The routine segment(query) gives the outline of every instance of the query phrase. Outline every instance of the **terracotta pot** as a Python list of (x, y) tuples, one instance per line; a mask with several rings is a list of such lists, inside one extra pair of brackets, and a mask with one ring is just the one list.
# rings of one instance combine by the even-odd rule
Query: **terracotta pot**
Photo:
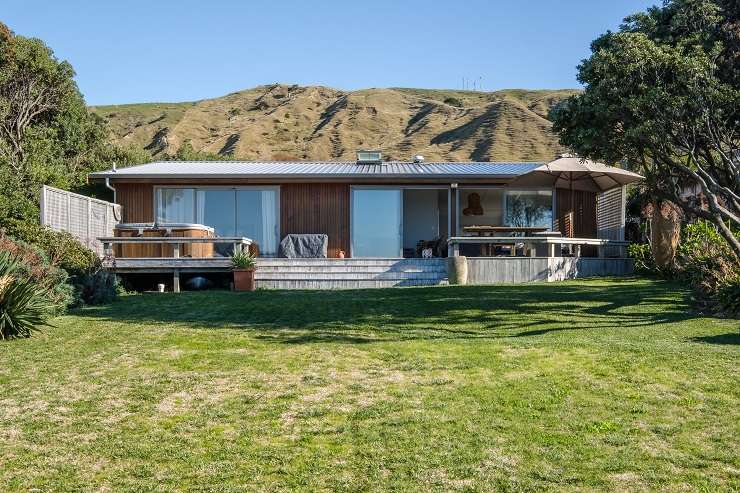
[(255, 282), (254, 269), (234, 269), (233, 272), (234, 283), (234, 287), (235, 291), (254, 291), (256, 288)]

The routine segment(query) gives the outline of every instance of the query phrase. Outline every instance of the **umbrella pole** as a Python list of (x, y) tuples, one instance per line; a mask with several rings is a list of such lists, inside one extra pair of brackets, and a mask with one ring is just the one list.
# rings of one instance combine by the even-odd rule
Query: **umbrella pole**
[(570, 178), (569, 182), (570, 192), (570, 208), (571, 216), (569, 236), (570, 238), (574, 238), (575, 228), (575, 212), (574, 201), (573, 178), (573, 172), (570, 172)]

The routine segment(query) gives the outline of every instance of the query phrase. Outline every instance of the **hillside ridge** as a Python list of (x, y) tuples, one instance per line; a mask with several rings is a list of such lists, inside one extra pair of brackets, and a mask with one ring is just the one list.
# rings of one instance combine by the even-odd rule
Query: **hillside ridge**
[(531, 90), (511, 89), (492, 92), (401, 88), (375, 88), (345, 91), (323, 86), (303, 86), (283, 84), (270, 84), (231, 93), (225, 96), (181, 103), (149, 103), (96, 106), (89, 108), (107, 121), (116, 143), (143, 147), (158, 159), (173, 155), (187, 141), (195, 150), (219, 155), (226, 159), (265, 160), (352, 160), (358, 148), (379, 148), (387, 159), (406, 160), (419, 153), (428, 160), (447, 161), (530, 161), (549, 160), (562, 150), (547, 118), (548, 110), (578, 90)]

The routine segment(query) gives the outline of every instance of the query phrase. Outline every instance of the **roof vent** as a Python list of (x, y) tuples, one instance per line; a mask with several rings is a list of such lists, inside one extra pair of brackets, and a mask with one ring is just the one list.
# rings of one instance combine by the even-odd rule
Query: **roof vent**
[(423, 163), (424, 161), (424, 156), (420, 155), (415, 155), (413, 158), (413, 162), (416, 163)]
[(373, 151), (361, 150), (357, 152), (357, 164), (382, 164), (382, 153), (379, 151)]

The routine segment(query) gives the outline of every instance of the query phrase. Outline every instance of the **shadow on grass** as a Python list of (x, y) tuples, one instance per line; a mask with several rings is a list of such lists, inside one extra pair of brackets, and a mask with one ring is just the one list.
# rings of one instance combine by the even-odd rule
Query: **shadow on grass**
[(740, 345), (740, 331), (735, 333), (729, 333), (716, 335), (712, 336), (694, 337), (689, 339), (690, 341), (695, 342), (710, 344), (727, 345)]
[(544, 284), (535, 284), (328, 291), (302, 291), (268, 290), (251, 293), (234, 293), (219, 291), (128, 296), (110, 305), (85, 309), (77, 312), (79, 316), (112, 321), (125, 321), (140, 324), (183, 324), (196, 329), (236, 329), (257, 331), (257, 337), (291, 344), (322, 342), (340, 342), (357, 344), (380, 341), (424, 339), (471, 339), (539, 336), (563, 330), (605, 330), (629, 327), (648, 327), (658, 323), (676, 322), (692, 318), (685, 305), (685, 292), (680, 287), (661, 281), (614, 279)]

